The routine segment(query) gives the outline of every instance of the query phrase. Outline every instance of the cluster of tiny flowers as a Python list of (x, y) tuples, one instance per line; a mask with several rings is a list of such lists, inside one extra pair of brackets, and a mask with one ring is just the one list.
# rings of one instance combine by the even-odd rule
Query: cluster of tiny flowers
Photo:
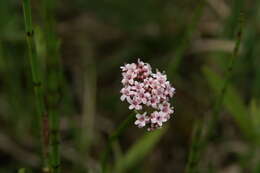
[(123, 87), (120, 92), (121, 92), (121, 101), (127, 101), (129, 104), (129, 109), (137, 112), (135, 124), (140, 128), (147, 126), (148, 131), (156, 129), (162, 127), (163, 123), (169, 120), (171, 115), (174, 111), (169, 102), (169, 99), (173, 97), (175, 90), (167, 80), (167, 76), (156, 69), (156, 73), (153, 73), (150, 65), (139, 60), (135, 63), (127, 64), (121, 67), (123, 79), (122, 80)]

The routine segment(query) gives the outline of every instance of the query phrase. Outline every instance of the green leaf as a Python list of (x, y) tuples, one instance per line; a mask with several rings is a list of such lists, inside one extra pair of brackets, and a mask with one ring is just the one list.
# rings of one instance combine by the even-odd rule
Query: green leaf
[(165, 127), (166, 128), (159, 129), (152, 132), (148, 132), (138, 140), (138, 142), (134, 144), (116, 165), (115, 172), (118, 173), (122, 173), (132, 168), (142, 161), (152, 150), (159, 141), (165, 132), (166, 132), (167, 128)]

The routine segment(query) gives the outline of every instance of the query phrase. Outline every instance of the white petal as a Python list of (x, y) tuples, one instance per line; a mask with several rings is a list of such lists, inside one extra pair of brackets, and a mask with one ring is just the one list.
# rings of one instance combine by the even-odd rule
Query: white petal
[(129, 97), (126, 97), (128, 103), (131, 104), (132, 103), (132, 99), (128, 96)]
[(136, 118), (138, 119), (143, 115), (138, 114), (136, 114)]
[(130, 105), (129, 108), (130, 110), (134, 109), (134, 105)]
[(142, 106), (140, 105), (136, 105), (135, 108), (137, 110), (141, 110), (142, 108)]
[(124, 101), (126, 97), (125, 95), (122, 95), (120, 98), (121, 101)]
[(140, 126), (143, 127), (146, 125), (145, 121), (144, 121), (140, 123)]
[(162, 122), (160, 121), (157, 122), (159, 126), (162, 126)]
[(152, 118), (151, 121), (152, 123), (156, 123), (157, 122), (156, 118)]

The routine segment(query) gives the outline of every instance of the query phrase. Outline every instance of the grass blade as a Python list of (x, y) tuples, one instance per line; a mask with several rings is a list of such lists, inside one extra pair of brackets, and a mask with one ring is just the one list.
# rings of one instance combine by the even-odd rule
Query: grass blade
[(138, 141), (138, 142), (133, 145), (126, 154), (126, 155), (122, 157), (122, 158), (116, 165), (116, 173), (122, 173), (132, 168), (143, 160), (151, 151), (154, 147), (159, 141), (163, 135), (167, 130), (167, 126), (166, 128), (159, 129), (152, 132), (148, 132), (142, 137)]
[[(223, 103), (224, 105), (231, 114), (235, 120), (246, 136), (251, 136), (249, 121), (248, 116), (248, 110), (247, 108), (241, 99), (241, 97), (236, 90), (236, 89), (231, 86), (229, 86), (229, 88), (225, 93), (225, 98), (223, 98)], [(222, 80), (220, 76), (219, 76), (207, 67), (204, 67), (203, 71), (210, 86), (213, 90), (215, 94), (221, 92), (220, 87), (224, 85), (224, 81)]]

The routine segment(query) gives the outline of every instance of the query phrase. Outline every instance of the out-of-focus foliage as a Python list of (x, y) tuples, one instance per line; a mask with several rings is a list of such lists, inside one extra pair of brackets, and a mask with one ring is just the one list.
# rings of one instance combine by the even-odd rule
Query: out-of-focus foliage
[[(208, 142), (201, 156), (198, 168), (200, 172), (221, 172), (226, 173), (259, 172), (260, 118), (260, 0), (213, 0), (197, 1), (187, 0), (177, 1), (145, 0), (141, 1), (113, 0), (66, 0), (58, 2), (54, 10), (56, 22), (55, 32), (59, 36), (61, 64), (64, 78), (60, 89), (61, 95), (61, 163), (62, 172), (91, 172), (95, 173), (101, 170), (101, 158), (107, 144), (109, 136), (130, 113), (126, 105), (119, 100), (121, 84), (120, 67), (123, 63), (135, 61), (139, 58), (161, 71), (165, 70), (169, 80), (176, 88), (176, 95), (172, 101), (176, 111), (168, 123), (169, 127), (152, 133), (148, 133), (132, 125), (115, 141), (107, 163), (110, 172), (117, 170), (128, 172), (147, 173), (160, 172), (165, 173), (184, 172), (188, 159), (193, 127), (195, 122), (211, 118), (214, 104), (226, 77), (225, 72), (232, 57), (232, 52), (234, 47), (240, 12), (244, 11), (245, 23), (242, 44), (239, 54), (234, 66), (234, 73), (228, 87), (220, 113), (216, 128), (217, 138)], [(0, 172), (16, 172), (21, 168), (26, 168), (26, 172), (39, 172), (41, 163), (38, 148), (41, 142), (37, 122), (34, 93), (24, 27), (22, 5), (20, 1), (10, 0), (0, 0), (0, 7)], [(45, 39), (42, 1), (32, 1), (32, 9), (35, 38), (42, 76), (47, 83), (46, 74), (49, 68), (46, 63), (49, 54)]]
[(116, 172), (125, 172), (129, 169), (130, 169), (139, 164), (142, 164), (142, 162), (147, 154), (152, 150), (155, 145), (161, 138), (165, 132), (166, 130), (166, 128), (165, 128), (158, 130), (144, 135), (146, 136), (141, 137), (141, 139), (134, 144), (124, 156), (118, 160), (118, 163), (116, 163)]

